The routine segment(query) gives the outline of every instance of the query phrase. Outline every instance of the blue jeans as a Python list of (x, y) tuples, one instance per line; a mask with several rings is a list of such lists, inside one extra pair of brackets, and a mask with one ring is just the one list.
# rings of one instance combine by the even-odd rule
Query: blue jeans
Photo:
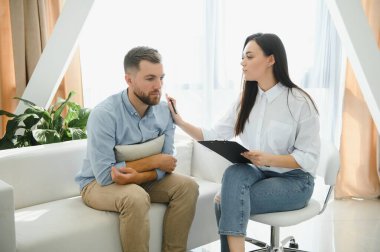
[(299, 209), (306, 206), (313, 192), (314, 184), (314, 178), (308, 173), (300, 169), (295, 169), (285, 173), (280, 173), (269, 171), (264, 171), (258, 168), (245, 164), (235, 164), (227, 168), (223, 176), (220, 203), (215, 202), (215, 210), (221, 241), (221, 252), (229, 252), (227, 240), (227, 235), (238, 236), (245, 236), (248, 222), (251, 215), (263, 213), (286, 211)]

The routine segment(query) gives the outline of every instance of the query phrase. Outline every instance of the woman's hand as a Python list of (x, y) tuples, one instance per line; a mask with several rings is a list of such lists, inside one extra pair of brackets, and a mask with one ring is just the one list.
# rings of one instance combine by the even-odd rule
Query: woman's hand
[(176, 125), (180, 126), (184, 124), (184, 122), (182, 118), (179, 114), (177, 109), (176, 108), (176, 101), (173, 97), (169, 97), (166, 93), (166, 97), (169, 108), (171, 112), (172, 117)]
[(176, 100), (172, 97), (171, 97), (166, 94), (166, 98), (168, 103), (169, 108), (171, 112), (172, 117), (176, 125), (180, 127), (183, 131), (190, 135), (193, 138), (198, 141), (200, 140), (204, 140), (203, 135), (201, 128), (200, 128), (185, 121), (182, 118), (179, 114), (177, 109), (176, 108)]
[(241, 154), (243, 156), (251, 161), (254, 165), (259, 167), (266, 166), (271, 166), (271, 163), (273, 155), (271, 154), (259, 151), (254, 151), (248, 151)]

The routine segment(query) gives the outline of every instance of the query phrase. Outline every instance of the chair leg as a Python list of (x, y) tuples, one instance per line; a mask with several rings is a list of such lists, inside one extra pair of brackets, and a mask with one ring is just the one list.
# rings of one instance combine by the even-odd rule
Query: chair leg
[(301, 250), (290, 248), (285, 248), (284, 246), (283, 251), (286, 252), (309, 252), (307, 251)]
[(290, 241), (294, 241), (294, 237), (291, 236), (286, 238), (281, 242), (282, 244), (280, 245), (279, 237), (280, 235), (280, 229), (279, 227), (271, 226), (271, 232), (270, 245), (266, 244), (267, 243), (252, 238), (246, 237), (245, 240), (246, 241), (261, 248), (255, 250), (249, 251), (252, 252), (262, 252), (260, 251), (267, 252), (308, 252), (306, 251), (300, 250), (296, 248), (291, 248), (283, 247), (284, 245)]
[(251, 238), (247, 237), (246, 236), (245, 241), (257, 246), (263, 248), (269, 247), (269, 245), (264, 242)]

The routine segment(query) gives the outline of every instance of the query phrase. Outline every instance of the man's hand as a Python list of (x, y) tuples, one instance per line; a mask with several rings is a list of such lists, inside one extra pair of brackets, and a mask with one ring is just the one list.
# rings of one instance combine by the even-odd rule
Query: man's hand
[(157, 156), (158, 168), (159, 168), (164, 171), (168, 173), (172, 173), (174, 170), (175, 169), (177, 160), (172, 155), (166, 154), (158, 154)]
[(241, 154), (241, 155), (248, 159), (255, 165), (259, 167), (264, 166), (270, 166), (271, 160), (273, 156), (273, 155), (264, 152), (258, 151), (248, 151)]
[(136, 183), (134, 184), (139, 184), (139, 173), (133, 169), (132, 168), (124, 167), (118, 169), (114, 167), (112, 167), (111, 174), (112, 179), (116, 184), (120, 184), (122, 185)]

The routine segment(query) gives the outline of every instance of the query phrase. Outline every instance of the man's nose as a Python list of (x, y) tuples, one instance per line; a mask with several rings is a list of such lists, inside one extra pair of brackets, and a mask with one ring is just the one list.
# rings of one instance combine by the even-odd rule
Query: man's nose
[(161, 88), (163, 84), (163, 80), (159, 79), (156, 81), (155, 80), (154, 87), (157, 88)]

